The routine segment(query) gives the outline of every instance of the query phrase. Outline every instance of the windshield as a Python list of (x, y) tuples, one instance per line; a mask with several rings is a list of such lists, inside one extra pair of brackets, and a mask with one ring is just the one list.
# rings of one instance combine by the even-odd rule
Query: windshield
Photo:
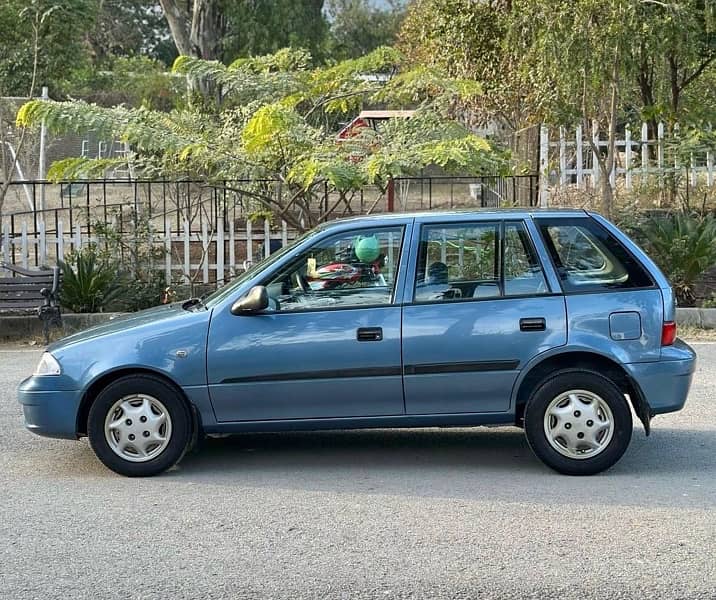
[(223, 301), (227, 297), (234, 293), (235, 289), (250, 279), (267, 269), (296, 246), (304, 241), (320, 232), (321, 228), (316, 228), (304, 234), (268, 257), (251, 266), (250, 268), (227, 284), (208, 296), (203, 302), (206, 307), (211, 308)]

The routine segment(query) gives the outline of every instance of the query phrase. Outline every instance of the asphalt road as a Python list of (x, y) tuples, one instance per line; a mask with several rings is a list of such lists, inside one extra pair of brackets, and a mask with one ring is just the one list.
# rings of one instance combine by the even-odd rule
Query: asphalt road
[(520, 431), (511, 428), (485, 429), (380, 431), (242, 436), (211, 441), (165, 476), (142, 480), (123, 479), (102, 467), (86, 443), (38, 438), (24, 430), (15, 385), (33, 369), (40, 351), (0, 349), (0, 598), (170, 598), (562, 598), (567, 599), (716, 598), (716, 344), (696, 344), (700, 364), (685, 411), (655, 418), (650, 439), (638, 425), (628, 452), (610, 472), (589, 478), (572, 478), (552, 473), (533, 457)]

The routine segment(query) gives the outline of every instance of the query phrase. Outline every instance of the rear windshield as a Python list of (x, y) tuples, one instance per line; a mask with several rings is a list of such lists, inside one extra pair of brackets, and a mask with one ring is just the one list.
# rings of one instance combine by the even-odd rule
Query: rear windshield
[(561, 219), (537, 219), (536, 221), (560, 277), (565, 292), (574, 292), (621, 288), (636, 288), (651, 287), (653, 282), (647, 272), (616, 238), (594, 220), (589, 218)]

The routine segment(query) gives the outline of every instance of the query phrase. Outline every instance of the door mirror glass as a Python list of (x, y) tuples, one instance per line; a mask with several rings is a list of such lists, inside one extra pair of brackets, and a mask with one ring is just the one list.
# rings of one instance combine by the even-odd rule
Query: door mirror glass
[(235, 301), (231, 308), (231, 313), (235, 315), (248, 315), (257, 313), (266, 309), (269, 305), (269, 296), (267, 290), (264, 286), (253, 286), (248, 293)]

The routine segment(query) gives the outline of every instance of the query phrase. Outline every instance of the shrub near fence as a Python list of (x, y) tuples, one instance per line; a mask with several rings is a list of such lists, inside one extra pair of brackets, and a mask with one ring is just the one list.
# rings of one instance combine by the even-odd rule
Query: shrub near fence
[[(227, 188), (206, 186), (203, 182), (133, 181), (100, 180), (53, 184), (46, 182), (14, 182), (11, 187), (16, 207), (25, 203), (37, 207), (42, 195), (45, 208), (12, 212), (3, 216), (0, 231), (0, 260), (27, 268), (50, 264), (91, 244), (105, 244), (107, 229), (119, 239), (120, 263), (127, 263), (133, 248), (143, 244), (157, 251), (146, 253), (153, 257), (152, 270), (163, 272), (167, 283), (186, 283), (221, 284), (257, 260), (293, 240), (300, 233), (283, 221), (273, 221), (265, 217), (250, 195), (235, 191), (245, 184), (275, 186), (273, 193), (281, 193), (277, 182), (227, 182)], [(398, 211), (455, 208), (534, 205), (538, 188), (536, 176), (515, 177), (429, 177), (396, 179), (391, 199), (372, 188), (356, 191), (348, 205), (331, 214), (331, 218), (374, 212), (385, 212), (391, 204)], [(331, 207), (336, 201), (326, 187), (320, 203)]]

